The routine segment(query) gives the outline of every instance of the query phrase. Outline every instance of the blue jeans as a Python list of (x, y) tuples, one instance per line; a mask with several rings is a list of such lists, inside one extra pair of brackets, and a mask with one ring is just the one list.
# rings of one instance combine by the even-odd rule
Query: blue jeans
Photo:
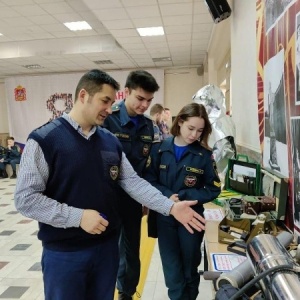
[(201, 245), (205, 231), (199, 232), (194, 230), (194, 234), (190, 234), (183, 225), (182, 225), (171, 216), (164, 216), (158, 213), (157, 218), (159, 249), (161, 257), (164, 275), (169, 297), (172, 300), (195, 300), (199, 292), (200, 276), (198, 271), (198, 267), (201, 262)]
[(55, 251), (44, 248), (42, 256), (42, 266), (44, 285), (45, 300), (112, 300), (114, 297), (114, 292), (118, 267), (119, 258), (118, 251), (118, 234), (112, 237), (103, 241), (98, 245), (84, 250), (69, 252)]

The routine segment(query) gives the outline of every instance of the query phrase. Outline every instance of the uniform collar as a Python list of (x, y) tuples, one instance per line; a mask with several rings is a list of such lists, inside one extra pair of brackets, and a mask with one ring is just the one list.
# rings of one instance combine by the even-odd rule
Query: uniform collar
[[(175, 137), (171, 137), (166, 139), (162, 142), (160, 149), (162, 151), (169, 151), (173, 152), (174, 138)], [(202, 147), (197, 141), (193, 143), (189, 145), (188, 144), (187, 151), (188, 151), (194, 154), (199, 155), (200, 152), (202, 152)]]
[[(130, 122), (131, 123), (133, 123), (130, 118), (127, 111), (125, 104), (125, 100), (123, 100), (117, 105), (119, 105), (120, 111), (120, 116), (121, 126), (124, 126)], [(141, 117), (139, 121), (139, 127), (144, 126), (142, 125), (146, 124), (145, 118), (142, 117), (142, 114)]]

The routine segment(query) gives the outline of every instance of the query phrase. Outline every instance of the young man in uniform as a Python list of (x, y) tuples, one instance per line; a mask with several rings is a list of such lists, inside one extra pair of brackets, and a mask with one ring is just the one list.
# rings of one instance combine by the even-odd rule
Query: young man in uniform
[[(125, 86), (125, 100), (113, 107), (113, 112), (104, 122), (103, 127), (111, 131), (118, 138), (129, 161), (139, 176), (143, 177), (144, 170), (149, 156), (154, 136), (153, 124), (151, 119), (143, 115), (151, 104), (155, 92), (160, 88), (154, 77), (149, 73), (143, 70), (137, 70), (130, 73), (127, 78)], [(122, 223), (119, 245), (120, 253), (120, 260), (117, 283), (117, 288), (119, 292), (119, 300), (130, 300), (135, 292), (139, 281), (140, 273), (140, 261), (139, 257), (142, 210), (142, 205), (133, 200), (130, 196), (121, 190), (120, 202)]]

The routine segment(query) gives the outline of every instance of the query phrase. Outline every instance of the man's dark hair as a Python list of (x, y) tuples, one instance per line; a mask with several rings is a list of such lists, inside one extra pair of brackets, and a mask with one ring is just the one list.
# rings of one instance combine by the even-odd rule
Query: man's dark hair
[(159, 87), (159, 86), (155, 79), (149, 72), (142, 70), (138, 70), (130, 72), (127, 78), (125, 86), (126, 87), (130, 90), (133, 89), (141, 88), (147, 92), (152, 93), (158, 91)]
[(93, 69), (84, 74), (79, 81), (75, 92), (75, 101), (76, 101), (80, 90), (85, 89), (88, 93), (90, 96), (94, 96), (94, 94), (100, 91), (101, 91), (102, 87), (103, 84), (107, 84), (114, 88), (116, 91), (119, 90), (120, 86), (118, 82), (105, 72), (98, 69)]

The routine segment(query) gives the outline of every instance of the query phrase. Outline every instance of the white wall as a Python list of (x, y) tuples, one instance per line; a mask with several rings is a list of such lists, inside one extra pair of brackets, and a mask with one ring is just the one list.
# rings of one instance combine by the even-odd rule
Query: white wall
[(259, 140), (258, 115), (257, 84), (256, 38), (256, 0), (249, 0), (245, 1), (237, 0), (233, 0), (233, 11), (231, 27), (231, 85), (232, 115), (234, 121), (236, 125), (236, 143), (244, 147), (248, 148), (257, 152), (261, 152)]
[(173, 116), (177, 115), (181, 108), (185, 105), (192, 102), (192, 97), (203, 85), (203, 76), (199, 76), (197, 73), (197, 68), (180, 68), (176, 69), (165, 69), (165, 93), (164, 106), (170, 109)]
[(8, 115), (6, 99), (5, 89), (5, 85), (4, 83), (0, 83), (0, 133), (9, 133), (8, 120)]

